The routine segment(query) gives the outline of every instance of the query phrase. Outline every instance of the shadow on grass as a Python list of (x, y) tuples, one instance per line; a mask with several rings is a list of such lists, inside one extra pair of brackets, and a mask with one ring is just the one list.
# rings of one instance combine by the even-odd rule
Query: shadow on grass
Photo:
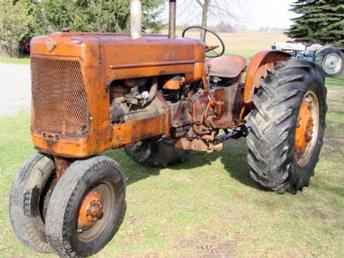
[(125, 150), (119, 149), (121, 150), (115, 150), (107, 152), (106, 155), (118, 162), (125, 175), (127, 178), (127, 185), (133, 184), (137, 182), (145, 179), (151, 176), (156, 176), (160, 175), (160, 169), (158, 168), (142, 166), (131, 159), (124, 151)]
[[(175, 171), (192, 169), (210, 164), (219, 159), (223, 164), (228, 175), (243, 184), (263, 191), (249, 176), (246, 158), (246, 144), (241, 140), (237, 141), (232, 141), (228, 144), (225, 145), (225, 150), (222, 152), (213, 153), (209, 154), (205, 153), (191, 153), (186, 161), (180, 164), (169, 167), (170, 169)], [(142, 166), (134, 161), (122, 150), (115, 150), (107, 153), (108, 156), (119, 162), (127, 178), (127, 184), (129, 185), (152, 176), (160, 176), (160, 168)]]
[(221, 158), (222, 163), (224, 164), (225, 170), (231, 177), (243, 184), (262, 191), (266, 191), (258, 185), (251, 179), (249, 175), (249, 171), (247, 161), (247, 149), (245, 139), (234, 141), (229, 142), (225, 147), (225, 151), (219, 154)]

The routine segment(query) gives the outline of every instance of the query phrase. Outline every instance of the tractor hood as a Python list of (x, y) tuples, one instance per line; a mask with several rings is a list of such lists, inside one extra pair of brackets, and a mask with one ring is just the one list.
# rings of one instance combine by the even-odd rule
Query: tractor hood
[(166, 36), (160, 35), (152, 35), (146, 36), (136, 39), (132, 39), (129, 35), (121, 34), (106, 33), (102, 34), (94, 33), (55, 33), (48, 36), (35, 37), (31, 42), (31, 55), (44, 57), (61, 59), (66, 58), (76, 58), (89, 65), (102, 64), (111, 69), (133, 68), (155, 66), (159, 66), (201, 63), (204, 62), (204, 45), (200, 41), (182, 38), (178, 39), (170, 39)]

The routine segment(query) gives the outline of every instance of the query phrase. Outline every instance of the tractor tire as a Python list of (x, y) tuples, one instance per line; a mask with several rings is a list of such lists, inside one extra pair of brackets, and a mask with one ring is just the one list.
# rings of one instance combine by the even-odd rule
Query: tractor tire
[(167, 139), (162, 139), (154, 140), (150, 139), (150, 140), (141, 141), (137, 143), (125, 147), (125, 150), (128, 156), (130, 156), (133, 160), (142, 165), (150, 167), (165, 167), (179, 163), (183, 162), (187, 159), (189, 152), (187, 151), (177, 149), (173, 140)]
[(281, 193), (288, 191), (295, 194), (304, 187), (309, 185), (310, 179), (314, 174), (314, 169), (318, 161), (323, 142), (327, 109), (326, 96), (328, 91), (324, 85), (324, 75), (316, 64), (305, 61), (290, 60), (276, 66), (274, 70), (268, 73), (253, 100), (255, 109), (249, 114), (247, 124), (249, 134), (247, 138), (249, 171), (251, 178), (264, 188)]
[(321, 66), (326, 75), (326, 76), (333, 77), (339, 76), (343, 74), (344, 72), (344, 56), (343, 52), (339, 49), (334, 47), (325, 47), (321, 49), (320, 49), (318, 53), (316, 55), (316, 63)]
[(107, 157), (100, 156), (91, 158), (86, 160), (76, 161), (67, 168), (64, 174), (57, 183), (50, 199), (47, 211), (45, 229), (48, 241), (59, 256), (72, 258), (81, 257), (87, 257), (95, 254), (101, 250), (115, 235), (123, 221), (126, 210), (125, 192), (126, 186), (124, 177), (120, 171), (119, 167), (115, 161)]
[(42, 253), (51, 253), (53, 251), (46, 239), (44, 227), (44, 217), (42, 212), (46, 196), (55, 168), (53, 160), (41, 154), (36, 154), (32, 159), (26, 162), (22, 169), (20, 169), (10, 192), (9, 213), (11, 224), (17, 238), (27, 246), (36, 251)]

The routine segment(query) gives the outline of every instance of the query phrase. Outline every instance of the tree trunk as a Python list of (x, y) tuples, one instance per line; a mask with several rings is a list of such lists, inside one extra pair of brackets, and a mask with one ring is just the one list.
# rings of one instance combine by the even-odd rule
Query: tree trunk
[[(207, 27), (208, 23), (208, 16), (210, 1), (212, 0), (204, 0), (204, 2), (202, 8), (202, 21), (201, 25), (204, 27)], [(201, 39), (204, 43), (206, 40), (206, 33), (203, 31), (202, 31), (201, 35)]]

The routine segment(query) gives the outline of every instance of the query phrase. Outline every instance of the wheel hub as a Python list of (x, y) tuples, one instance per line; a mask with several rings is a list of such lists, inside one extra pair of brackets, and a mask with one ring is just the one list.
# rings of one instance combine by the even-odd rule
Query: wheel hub
[(295, 134), (295, 153), (296, 159), (299, 165), (303, 166), (307, 164), (310, 158), (314, 148), (316, 141), (318, 133), (319, 121), (319, 104), (317, 96), (312, 92), (307, 92), (303, 100), (299, 110), (298, 119), (298, 123)]
[(323, 67), (326, 73), (332, 75), (339, 73), (343, 64), (342, 61), (343, 63), (341, 56), (335, 53), (334, 53), (326, 56), (323, 62)]
[(103, 208), (103, 204), (102, 195), (98, 192), (93, 192), (95, 191), (88, 193), (85, 197), (80, 207), (79, 212), (78, 225), (78, 229), (82, 231), (89, 229), (96, 224), (96, 222), (102, 218), (104, 213)]

